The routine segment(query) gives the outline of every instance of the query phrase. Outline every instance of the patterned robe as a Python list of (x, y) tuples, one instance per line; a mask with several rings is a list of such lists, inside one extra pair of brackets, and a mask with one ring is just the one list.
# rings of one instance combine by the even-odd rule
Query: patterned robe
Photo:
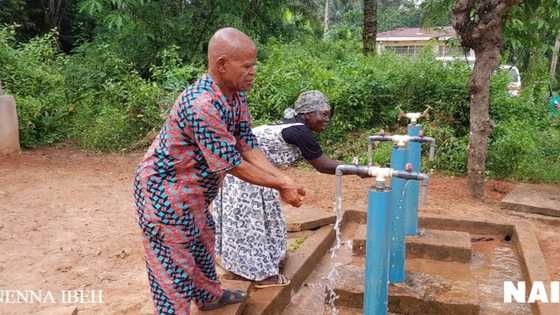
[[(231, 175), (227, 175), (222, 188), (218, 196), (214, 201), (212, 211), (216, 225), (216, 253), (221, 257), (221, 264), (224, 269), (249, 279), (259, 281), (279, 273), (279, 262), (285, 257), (287, 248), (287, 229), (280, 204), (278, 192), (274, 189), (253, 185)], [(267, 125), (252, 129), (260, 146), (268, 159), (276, 166), (290, 165), (303, 158), (300, 149), (293, 145), (286, 143), (281, 135), (283, 129), (296, 125), (304, 125), (300, 123), (293, 124)]]
[(179, 96), (161, 130), (137, 168), (134, 185), (134, 195), (140, 226), (144, 236), (143, 240), (148, 277), (157, 314), (188, 314), (191, 299), (199, 306), (216, 300), (223, 292), (216, 274), (214, 257), (215, 225), (208, 208), (218, 191), (226, 172), (241, 163), (241, 152), (256, 148), (256, 139), (250, 128), (250, 120), (245, 93), (237, 93), (228, 101), (209, 75), (205, 75), (190, 86)]

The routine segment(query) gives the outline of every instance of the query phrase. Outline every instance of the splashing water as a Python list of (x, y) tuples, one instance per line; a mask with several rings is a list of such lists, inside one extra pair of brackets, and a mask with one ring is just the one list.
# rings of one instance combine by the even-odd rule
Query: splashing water
[(341, 264), (337, 264), (335, 259), (338, 251), (343, 243), (341, 240), (341, 232), (340, 230), (343, 217), (342, 201), (341, 176), (336, 176), (336, 194), (334, 212), (335, 210), (336, 219), (334, 227), (335, 233), (335, 245), (331, 248), (330, 252), (333, 263), (331, 269), (326, 278), (327, 282), (326, 286), (327, 290), (327, 301), (331, 309), (331, 315), (337, 315), (338, 313), (335, 303), (338, 297), (338, 296), (334, 290), (335, 283), (337, 276), (337, 267)]

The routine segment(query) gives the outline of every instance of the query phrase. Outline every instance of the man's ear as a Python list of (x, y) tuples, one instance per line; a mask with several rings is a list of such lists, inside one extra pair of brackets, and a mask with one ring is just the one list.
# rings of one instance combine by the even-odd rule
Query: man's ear
[(220, 73), (224, 73), (226, 71), (225, 66), (227, 62), (227, 60), (226, 56), (222, 55), (223, 56), (218, 57), (216, 61), (216, 68)]

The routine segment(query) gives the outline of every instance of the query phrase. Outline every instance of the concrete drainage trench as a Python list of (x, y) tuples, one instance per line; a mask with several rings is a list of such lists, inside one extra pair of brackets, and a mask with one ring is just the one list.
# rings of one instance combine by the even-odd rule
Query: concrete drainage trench
[[(501, 222), (489, 220), (479, 220), (423, 215), (420, 219), (421, 236), (407, 237), (406, 282), (399, 284), (391, 284), (389, 288), (389, 314), (426, 315), (477, 315), (511, 315), (532, 314), (555, 315), (560, 314), (559, 305), (536, 302), (531, 304), (514, 303), (510, 304), (503, 303), (503, 281), (550, 282), (549, 273), (535, 235), (530, 225), (516, 221)], [(315, 209), (285, 209), (290, 228), (289, 239), (290, 250), (284, 272), (292, 281), (288, 287), (255, 290), (248, 282), (224, 281), (226, 287), (239, 287), (248, 290), (249, 298), (246, 303), (203, 314), (292, 315), (322, 315), (333, 314), (333, 310), (326, 303), (327, 275), (336, 262), (337, 277), (333, 288), (338, 296), (336, 303), (336, 315), (362, 314), (364, 283), (364, 257), (366, 212), (351, 209), (345, 212), (341, 235), (343, 243), (334, 260), (329, 252), (333, 245), (335, 236), (332, 223), (335, 219), (326, 212)], [(310, 213), (321, 213), (315, 219)]]
[[(389, 291), (389, 312), (393, 314), (485, 314), (489, 315), (512, 314), (559, 314), (557, 306), (538, 302), (533, 304), (513, 303), (509, 304), (503, 303), (503, 291), (504, 281), (544, 281), (550, 284), (550, 277), (541, 251), (531, 227), (526, 224), (515, 221), (502, 222), (487, 220), (482, 221), (424, 215), (420, 217), (421, 236), (407, 237), (406, 283), (400, 284), (391, 284)], [(294, 315), (299, 314), (334, 314), (326, 301), (326, 277), (333, 264), (337, 264), (337, 279), (334, 289), (338, 296), (336, 302), (337, 314), (362, 314), (363, 299), (365, 231), (366, 214), (362, 211), (346, 211), (342, 233), (343, 246), (333, 260), (325, 246), (315, 262), (310, 262), (309, 274), (298, 288), (292, 288), (284, 306), (280, 306), (270, 314)], [(331, 234), (324, 236), (332, 242), (335, 237)], [(308, 250), (313, 244), (305, 244)]]

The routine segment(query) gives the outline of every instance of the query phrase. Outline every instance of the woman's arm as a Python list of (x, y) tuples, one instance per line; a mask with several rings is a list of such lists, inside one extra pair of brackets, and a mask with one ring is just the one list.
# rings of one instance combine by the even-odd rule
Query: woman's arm
[(319, 158), (312, 160), (308, 160), (309, 163), (318, 171), (322, 173), (329, 174), (335, 174), (336, 168), (338, 164), (338, 162), (329, 158), (324, 154), (322, 154)]

